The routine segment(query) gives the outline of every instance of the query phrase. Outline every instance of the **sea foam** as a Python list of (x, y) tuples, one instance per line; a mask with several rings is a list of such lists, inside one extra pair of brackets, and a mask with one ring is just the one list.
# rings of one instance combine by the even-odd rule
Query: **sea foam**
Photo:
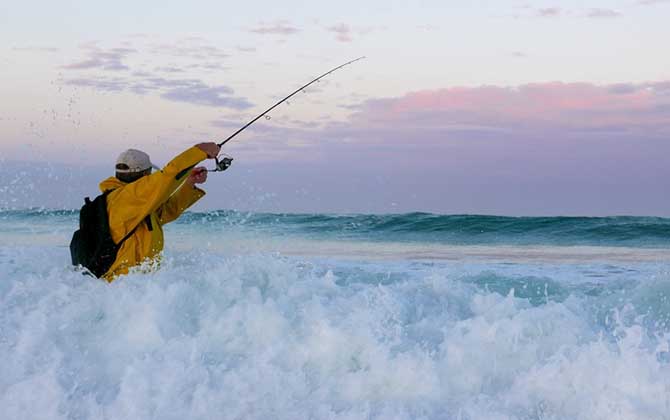
[(234, 254), (207, 248), (168, 247), (161, 268), (153, 273), (127, 275), (110, 284), (84, 276), (68, 267), (67, 247), (49, 243), (0, 247), (0, 417), (4, 419), (299, 419), (668, 419), (670, 411), (670, 279), (667, 262), (623, 263), (598, 261), (575, 263), (520, 262), (511, 264), (474, 260), (444, 261), (341, 259), (330, 256), (286, 256), (276, 252)]

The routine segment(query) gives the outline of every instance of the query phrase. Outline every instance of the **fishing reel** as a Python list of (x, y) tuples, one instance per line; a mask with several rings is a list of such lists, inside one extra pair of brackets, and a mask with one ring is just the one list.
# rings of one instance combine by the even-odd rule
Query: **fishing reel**
[(223, 154), (215, 158), (215, 162), (216, 168), (212, 170), (207, 170), (210, 172), (222, 172), (229, 168), (231, 166), (233, 159), (232, 157), (228, 155)]

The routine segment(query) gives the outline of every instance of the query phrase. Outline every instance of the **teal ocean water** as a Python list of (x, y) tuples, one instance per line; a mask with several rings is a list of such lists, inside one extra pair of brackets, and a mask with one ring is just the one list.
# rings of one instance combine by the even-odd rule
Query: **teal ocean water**
[(287, 234), (307, 234), (316, 236), (383, 241), (414, 241), (464, 245), (485, 244), (567, 245), (589, 245), (670, 247), (670, 219), (647, 217), (512, 217), (465, 215), (440, 215), (421, 213), (382, 215), (256, 214), (229, 212), (211, 212), (198, 214), (190, 214), (178, 222), (188, 224), (195, 222), (222, 223)]
[[(314, 238), (368, 240), (392, 242), (423, 242), (459, 245), (557, 245), (565, 246), (578, 245), (651, 247), (670, 248), (670, 219), (655, 217), (514, 217), (471, 215), (440, 215), (425, 213), (378, 215), (279, 214), (226, 211), (212, 211), (204, 213), (187, 213), (175, 223), (181, 225), (204, 225), (261, 232), (276, 235), (300, 235)], [(46, 220), (61, 224), (77, 223), (78, 210), (0, 210), (0, 220), (8, 224), (5, 228), (11, 230), (10, 223), (29, 231), (31, 223), (37, 225)]]
[(2, 418), (105, 419), (635, 419), (670, 419), (670, 219), (643, 217), (578, 218), (574, 217), (522, 218), (414, 213), (398, 215), (263, 214), (226, 211), (188, 214), (165, 228), (166, 248), (159, 270), (146, 274), (134, 272), (110, 284), (83, 276), (70, 267), (67, 244), (78, 222), (76, 210), (0, 210), (0, 405)]

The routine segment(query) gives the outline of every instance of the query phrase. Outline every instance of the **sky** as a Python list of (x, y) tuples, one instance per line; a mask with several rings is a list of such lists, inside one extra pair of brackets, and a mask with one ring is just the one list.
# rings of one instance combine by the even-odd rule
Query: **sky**
[(0, 0), (0, 195), (0, 208), (79, 208), (84, 195), (96, 195), (98, 182), (112, 174), (116, 155), (128, 148), (142, 148), (160, 166), (196, 142), (221, 140), (288, 93), (335, 66), (363, 55), (367, 58), (335, 72), (270, 113), (226, 145), (224, 152), (234, 157), (233, 166), (223, 174), (211, 174), (205, 188), (209, 192), (195, 210), (222, 209), (283, 212), (390, 213), (421, 211), (450, 214), (548, 215), (641, 215), (670, 216), (670, 57), (668, 53), (670, 0), (584, 1), (416, 1), (260, 2), (168, 1), (62, 2)]

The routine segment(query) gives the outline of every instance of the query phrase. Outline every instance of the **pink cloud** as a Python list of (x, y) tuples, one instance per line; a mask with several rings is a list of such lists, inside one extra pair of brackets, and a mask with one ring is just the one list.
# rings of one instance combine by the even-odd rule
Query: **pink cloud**
[(327, 28), (328, 31), (336, 33), (336, 39), (341, 42), (352, 42), (352, 29), (350, 26), (343, 23), (338, 24)]
[(467, 125), (512, 130), (535, 127), (557, 127), (587, 129), (616, 126), (630, 126), (641, 127), (660, 124), (666, 129), (670, 128), (670, 90), (667, 82), (640, 84), (596, 85), (585, 83), (556, 83), (530, 84), (514, 87), (485, 86), (473, 88), (459, 87), (409, 93), (399, 98), (371, 100), (361, 105), (352, 117), (354, 121), (375, 125), (412, 126), (412, 122), (437, 128), (453, 126), (460, 127)]
[(286, 148), (286, 139), (300, 140), (312, 145), (310, 159), (321, 150), (324, 156), (330, 156), (339, 151), (350, 153), (353, 147), (359, 152), (376, 156), (387, 151), (393, 156), (414, 153), (420, 161), (432, 161), (440, 149), (482, 141), (497, 148), (518, 147), (522, 144), (541, 144), (545, 147), (561, 148), (563, 144), (578, 144), (587, 140), (615, 146), (622, 140), (630, 144), (649, 142), (663, 143), (670, 154), (670, 80), (654, 83), (597, 85), (586, 83), (548, 83), (528, 84), (515, 87), (484, 86), (478, 87), (457, 87), (408, 93), (400, 97), (371, 99), (340, 105), (353, 111), (348, 121), (338, 122), (323, 121), (320, 125), (280, 126), (282, 119), (274, 120), (265, 127), (253, 127), (248, 134), (257, 148), (262, 143), (262, 149), (280, 151)]

